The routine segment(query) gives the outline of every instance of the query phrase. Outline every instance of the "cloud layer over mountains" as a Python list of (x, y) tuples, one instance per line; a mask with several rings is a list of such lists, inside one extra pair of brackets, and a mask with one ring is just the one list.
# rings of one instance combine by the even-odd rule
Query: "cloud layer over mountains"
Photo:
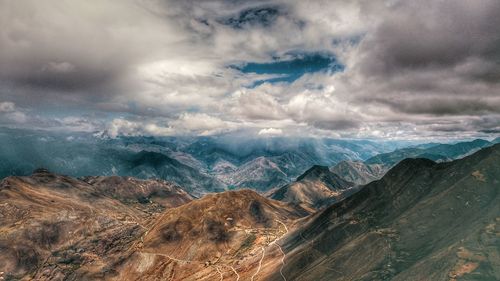
[(0, 1), (0, 124), (6, 126), (91, 131), (106, 131), (111, 135), (207, 135), (235, 131), (247, 131), (257, 135), (311, 135), (341, 137), (373, 137), (412, 138), (452, 136), (468, 137), (500, 132), (500, 2), (495, 0), (353, 1), (222, 1), (6, 1)]

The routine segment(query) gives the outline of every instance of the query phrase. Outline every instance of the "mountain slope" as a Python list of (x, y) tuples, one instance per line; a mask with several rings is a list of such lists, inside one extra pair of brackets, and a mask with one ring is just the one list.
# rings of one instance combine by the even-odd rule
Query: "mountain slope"
[(378, 143), (356, 140), (350, 141), (330, 139), (300, 138), (293, 139), (276, 137), (252, 139), (247, 137), (243, 138), (215, 138), (203, 137), (180, 149), (206, 164), (208, 173), (227, 185), (231, 188), (250, 188), (261, 191), (267, 191), (277, 186), (281, 186), (292, 181), (314, 165), (321, 165), (330, 166), (344, 160), (363, 160), (382, 152), (386, 152), (391, 148), (402, 146), (392, 142), (392, 146), (382, 142)]
[(343, 179), (360, 185), (363, 185), (375, 180), (381, 178), (386, 171), (386, 169), (383, 165), (379, 164), (367, 164), (363, 162), (359, 161), (342, 161), (336, 165), (331, 168), (331, 171), (336, 174)]
[(121, 201), (126, 204), (134, 204), (141, 207), (152, 205), (162, 211), (166, 208), (171, 208), (180, 206), (193, 200), (193, 197), (191, 196), (179, 186), (172, 183), (157, 179), (145, 180), (129, 177), (111, 176), (107, 177), (103, 176), (98, 176), (94, 177), (86, 177), (81, 179), (96, 188), (99, 193)]
[(181, 280), (218, 280), (224, 276), (233, 279), (241, 278), (248, 279), (258, 268), (261, 255), (265, 254), (266, 248), (272, 248), (278, 239), (286, 233), (295, 220), (308, 214), (281, 202), (267, 199), (250, 190), (239, 190), (207, 195), (200, 199), (176, 208), (167, 210), (148, 231), (134, 253), (117, 270), (120, 274), (117, 279), (126, 280), (157, 280), (161, 276), (166, 279)]
[(241, 275), (242, 280), (250, 279), (260, 271), (262, 259), (278, 247), (277, 241), (292, 229), (298, 220), (309, 213), (294, 206), (265, 198), (251, 190), (232, 191), (207, 195), (200, 199), (192, 201), (188, 194), (172, 183), (156, 180), (142, 180), (126, 177), (89, 177), (78, 179), (51, 173), (41, 168), (28, 177), (8, 177), (0, 182), (0, 276), (4, 280), (217, 280), (221, 277), (235, 279)]
[[(283, 246), (288, 260), (282, 271), (288, 280), (500, 280), (500, 144), (482, 150), (463, 159), (439, 164), (427, 159), (406, 159), (394, 167), (380, 180), (367, 185), (361, 191), (313, 216), (304, 226), (288, 236)], [(277, 268), (269, 269), (269, 280), (282, 280)]]
[(276, 163), (265, 157), (259, 157), (246, 163), (231, 171), (217, 175), (217, 178), (229, 185), (231, 187), (246, 188), (250, 188), (258, 190), (266, 190), (273, 186), (280, 185), (288, 182), (288, 175), (283, 171), (280, 168)]
[(142, 151), (129, 157), (125, 158), (120, 161), (122, 165), (117, 172), (119, 175), (130, 175), (135, 177), (144, 179), (155, 178), (165, 179), (176, 183), (184, 187), (190, 193), (196, 196), (199, 196), (208, 192), (218, 192), (223, 191), (225, 187), (222, 183), (211, 177), (200, 172), (194, 168), (183, 164), (178, 161), (167, 156), (161, 153), (146, 151)]
[[(172, 150), (179, 144), (152, 138), (139, 138), (101, 139), (86, 135), (78, 134), (74, 135), (24, 130), (7, 130), (0, 127), (0, 178), (15, 175), (21, 176), (30, 175), (32, 171), (40, 167), (44, 167), (56, 173), (68, 175), (73, 177), (96, 176), (131, 176), (145, 179), (156, 178), (174, 182), (196, 196), (211, 192), (223, 191), (227, 186), (203, 171), (203, 165), (188, 155)], [(171, 157), (177, 157), (180, 161)]]
[(315, 165), (298, 178), (295, 182), (291, 183), (271, 192), (268, 197), (273, 199), (291, 203), (298, 205), (313, 212), (315, 210), (332, 203), (346, 195), (345, 192), (355, 184), (346, 181), (330, 171), (328, 167)]
[[(36, 170), (30, 177), (8, 177), (0, 182), (0, 270), (6, 280), (60, 280), (64, 277), (75, 280), (106, 278), (113, 275), (113, 267), (131, 252), (132, 247), (158, 215), (168, 206), (177, 206), (192, 199), (175, 185), (163, 182), (154, 182), (133, 180), (122, 178), (96, 178), (93, 185), (77, 179), (50, 173), (46, 170)], [(137, 202), (137, 195), (142, 196), (148, 194), (147, 190), (159, 192), (159, 197), (147, 202)], [(119, 182), (114, 190), (107, 190), (109, 182)]]

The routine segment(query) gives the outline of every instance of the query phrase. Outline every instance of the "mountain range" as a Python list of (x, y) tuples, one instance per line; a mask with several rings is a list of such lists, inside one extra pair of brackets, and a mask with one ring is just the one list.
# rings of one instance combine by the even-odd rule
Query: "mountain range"
[[(401, 160), (380, 179), (359, 187), (357, 191), (337, 199), (315, 212), (304, 203), (286, 202), (290, 196), (274, 197), (283, 201), (267, 198), (251, 190), (229, 191), (205, 195), (199, 199), (193, 198), (176, 184), (159, 180), (143, 180), (126, 177), (86, 177), (78, 179), (51, 173), (46, 170), (37, 170), (30, 176), (6, 177), (0, 184), (0, 265), (5, 279), (70, 280), (324, 280), (498, 280), (500, 276), (500, 192), (500, 143), (480, 150), (462, 159), (440, 163), (421, 158)], [(298, 178), (296, 184), (308, 185), (309, 189), (347, 190), (351, 184), (342, 180), (327, 167), (315, 166)]]
[(80, 133), (66, 133), (0, 128), (0, 178), (12, 175), (27, 176), (36, 168), (46, 168), (56, 173), (77, 177), (90, 176), (130, 176), (145, 179), (157, 178), (173, 182), (182, 186), (193, 195), (199, 197), (207, 193), (231, 189), (249, 188), (264, 192), (291, 182), (314, 165), (332, 166), (343, 160), (351, 160), (362, 161), (381, 153), (388, 152), (395, 147), (403, 147), (408, 144), (404, 142), (385, 142), (381, 141), (318, 139), (313, 138), (291, 139), (277, 137), (265, 138), (249, 138), (225, 136), (215, 137), (123, 137), (111, 138)]
[(490, 146), (498, 142), (498, 138), (492, 141), (488, 141), (480, 139), (476, 140), (451, 144), (428, 143), (415, 146), (398, 149), (391, 152), (378, 154), (378, 155), (371, 157), (364, 161), (343, 161), (330, 168), (332, 171), (344, 179), (359, 184), (366, 184), (374, 180), (380, 179), (387, 171), (401, 161), (408, 158), (424, 158), (439, 162), (449, 161), (462, 158), (475, 152), (482, 148)]

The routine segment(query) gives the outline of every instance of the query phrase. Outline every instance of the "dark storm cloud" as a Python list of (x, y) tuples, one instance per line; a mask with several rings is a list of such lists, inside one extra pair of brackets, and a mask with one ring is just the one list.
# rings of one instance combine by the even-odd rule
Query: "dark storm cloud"
[(442, 96), (438, 97), (434, 96), (422, 96), (408, 97), (398, 97), (396, 96), (391, 99), (384, 98), (368, 99), (364, 99), (368, 102), (372, 102), (375, 101), (381, 104), (386, 104), (396, 111), (404, 113), (415, 114), (449, 115), (482, 115), (490, 113), (500, 113), (500, 98), (494, 98), (490, 99), (484, 98), (473, 98), (450, 96)]
[(429, 131), (450, 133), (457, 132), (472, 132), (476, 131), (486, 133), (497, 133), (500, 129), (500, 115), (496, 114), (496, 115), (487, 116), (483, 117), (477, 117), (469, 119), (462, 119), (458, 118), (453, 120), (443, 121), (435, 120), (432, 122), (428, 122), (428, 124), (423, 124), (422, 127)]
[[(386, 20), (382, 22), (363, 44), (363, 52), (366, 52), (367, 58), (361, 67), (367, 74), (385, 76), (407, 71), (423, 71), (435, 68), (450, 68), (465, 62), (469, 59), (477, 59), (484, 62), (500, 62), (500, 31), (498, 27), (500, 23), (500, 1), (472, 1), (468, 0), (456, 1), (445, 0), (447, 1), (403, 1), (398, 3), (389, 11), (390, 15)], [(489, 71), (485, 71), (487, 77)]]
[(125, 65), (113, 67), (109, 65), (103, 66), (89, 66), (81, 62), (77, 62), (71, 63), (66, 61), (64, 62), (50, 62), (45, 64), (27, 63), (19, 67), (18, 72), (14, 73), (6, 73), (3, 75), (4, 79), (16, 84), (46, 90), (65, 91), (70, 92), (93, 89), (98, 89), (102, 86), (113, 81), (118, 77), (123, 74), (123, 68)]
[(311, 125), (319, 129), (330, 130), (340, 130), (353, 129), (357, 128), (361, 126), (361, 122), (351, 119), (345, 119), (339, 118), (336, 120), (331, 120), (315, 121), (311, 122)]
[[(385, 10), (380, 11), (378, 21), (360, 42), (349, 77), (349, 84), (356, 80), (357, 87), (350, 87), (351, 93), (349, 99), (358, 104), (388, 107), (392, 113), (389, 119), (419, 123), (419, 116), (436, 116), (430, 122), (435, 124), (423, 126), (423, 130), (447, 132), (496, 130), (500, 123), (500, 119), (494, 116), (500, 112), (500, 27), (500, 2), (491, 0), (479, 1), (445, 1), (399, 1)], [(455, 118), (461, 118), (461, 122), (457, 123)], [(445, 123), (451, 120), (451, 124)]]
[[(123, 89), (123, 79), (134, 64), (146, 58), (148, 51), (145, 45), (154, 46), (151, 35), (139, 33), (142, 22), (148, 20), (140, 9), (132, 10), (134, 6), (130, 2), (121, 4), (109, 2), (104, 3), (97, 8), (92, 2), (80, 2), (48, 3), (36, 1), (4, 1), (1, 8), (2, 26), (0, 33), (0, 45), (2, 50), (0, 54), (0, 81), (5, 85), (12, 85), (11, 91), (19, 91), (19, 95), (30, 95), (32, 99), (39, 99), (56, 94), (81, 96), (75, 99), (97, 99), (115, 94)], [(122, 14), (124, 18), (108, 16), (111, 11)], [(147, 26), (154, 29), (157, 25), (153, 19)], [(22, 103), (30, 98), (22, 97), (15, 102)], [(126, 17), (137, 17), (130, 20)]]

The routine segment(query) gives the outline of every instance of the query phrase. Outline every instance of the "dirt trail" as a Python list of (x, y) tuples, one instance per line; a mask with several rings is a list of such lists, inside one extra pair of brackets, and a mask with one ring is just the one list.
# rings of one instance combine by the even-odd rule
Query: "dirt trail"
[(286, 255), (279, 244), (275, 243), (275, 244), (278, 248), (282, 254), (281, 263), (282, 264), (280, 268), (280, 274), (282, 277), (284, 281), (287, 281), (286, 277), (284, 276), (283, 271), (285, 265), (285, 261), (284, 261), (286, 257)]
[(261, 247), (262, 253), (261, 259), (260, 259), (258, 268), (256, 272), (251, 276), (251, 281), (254, 281), (255, 276), (257, 276), (260, 271), (262, 266), (262, 262), (264, 258), (265, 254), (265, 248), (263, 247)]
[(281, 224), (284, 228), (285, 229), (285, 233), (279, 237), (278, 237), (268, 245), (271, 245), (269, 246), (276, 245), (282, 254), (280, 271), (280, 275), (281, 275), (284, 281), (287, 281), (286, 277), (284, 276), (283, 271), (285, 265), (285, 261), (286, 255), (279, 244), (276, 242), (279, 240), (283, 237), (288, 233), (288, 229), (286, 225), (282, 222), (281, 221), (276, 219), (277, 222)]
[(220, 266), (215, 266), (216, 271), (219, 273), (220, 277), (220, 281), (223, 281), (223, 275), (219, 267)]
[(240, 276), (233, 266), (230, 266), (231, 270), (235, 273), (237, 277), (236, 281), (239, 281), (240, 277)]

